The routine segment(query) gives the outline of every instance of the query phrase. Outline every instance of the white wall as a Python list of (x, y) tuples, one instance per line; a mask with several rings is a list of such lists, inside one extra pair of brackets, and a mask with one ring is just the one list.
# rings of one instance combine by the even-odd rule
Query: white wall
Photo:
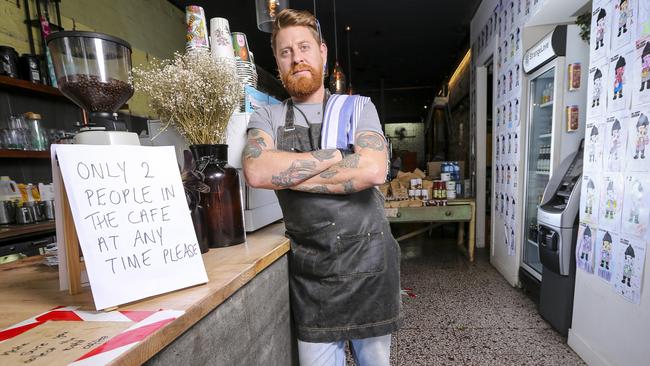
[[(642, 295), (640, 305), (634, 305), (612, 291), (611, 286), (595, 276), (578, 269), (576, 281), (572, 327), (569, 331), (568, 344), (591, 366), (617, 366), (650, 365), (650, 349), (649, 345), (650, 335), (650, 286), (646, 277), (642, 287)], [(646, 272), (648, 266), (646, 261)]]
[[(620, 284), (621, 274), (614, 268), (611, 284), (600, 278), (597, 273), (591, 274), (578, 268), (576, 278), (572, 326), (569, 331), (568, 344), (590, 365), (650, 365), (650, 287), (648, 273), (639, 277), (640, 285), (640, 299), (638, 304), (629, 301), (614, 291), (613, 284)], [(622, 110), (616, 111), (609, 107), (613, 97), (609, 93), (605, 101), (607, 109), (601, 116), (595, 115), (590, 118), (591, 123), (604, 123), (607, 117), (615, 114), (620, 118), (624, 118), (634, 111), (642, 110), (646, 111), (650, 108), (648, 104), (635, 103), (634, 99)], [(640, 94), (638, 80), (641, 70), (636, 64), (641, 50), (635, 48), (633, 60), (626, 61), (630, 67), (625, 67), (626, 92), (635, 95)], [(605, 164), (596, 167), (586, 166), (584, 174), (595, 177), (607, 175), (624, 177), (636, 175), (638, 168), (630, 169), (632, 157), (625, 157), (626, 163), (622, 168), (622, 172), (609, 172)], [(600, 1), (594, 0), (593, 10), (596, 15), (600, 6), (605, 7), (607, 14), (616, 15), (615, 6), (619, 1)], [(636, 33), (636, 29), (631, 29), (633, 37), (630, 41), (633, 45), (643, 46), (645, 41), (650, 41), (650, 32), (644, 35)], [(590, 220), (592, 231), (597, 227), (605, 228), (601, 218), (591, 218), (581, 215), (581, 220), (585, 221)], [(646, 0), (630, 1), (632, 10), (637, 11), (642, 6), (650, 10), (650, 2)], [(622, 50), (607, 46), (607, 53), (603, 57), (609, 61)], [(632, 237), (634, 230), (623, 230), (624, 220), (620, 230), (606, 229), (613, 234), (618, 233)], [(648, 251), (648, 238), (635, 239), (637, 245)], [(612, 28), (618, 27), (618, 18), (614, 17), (612, 27), (609, 31), (613, 40), (615, 34)], [(598, 65), (604, 60), (595, 56), (590, 62), (591, 67)], [(612, 263), (617, 263), (622, 253), (614, 251)], [(606, 92), (611, 93), (611, 84), (609, 79), (605, 85)], [(646, 254), (644, 272), (650, 270)], [(647, 209), (644, 217), (642, 213), (639, 221), (648, 219)], [(636, 125), (636, 118), (630, 117), (631, 126)], [(646, 174), (650, 170), (646, 161), (644, 167)], [(619, 204), (625, 209), (626, 203), (624, 198)], [(633, 279), (631, 290), (638, 282)], [(589, 67), (583, 67), (583, 72), (589, 72)], [(592, 28), (592, 42), (596, 39)], [(646, 26), (650, 24), (646, 15), (645, 20)], [(634, 140), (628, 140), (628, 144), (635, 144)], [(627, 211), (621, 219), (625, 220)], [(620, 243), (613, 243), (615, 248)], [(623, 248), (628, 244), (622, 242)], [(591, 50), (596, 47), (592, 43)], [(589, 151), (588, 145), (584, 151)]]

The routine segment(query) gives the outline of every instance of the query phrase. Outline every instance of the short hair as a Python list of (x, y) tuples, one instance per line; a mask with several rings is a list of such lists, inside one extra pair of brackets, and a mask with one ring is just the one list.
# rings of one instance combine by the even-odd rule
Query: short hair
[(319, 44), (323, 42), (319, 22), (309, 11), (303, 10), (285, 9), (278, 13), (273, 23), (273, 26), (271, 38), (271, 47), (275, 53), (275, 43), (278, 32), (284, 28), (295, 26), (300, 26), (307, 27), (311, 32), (315, 39)]

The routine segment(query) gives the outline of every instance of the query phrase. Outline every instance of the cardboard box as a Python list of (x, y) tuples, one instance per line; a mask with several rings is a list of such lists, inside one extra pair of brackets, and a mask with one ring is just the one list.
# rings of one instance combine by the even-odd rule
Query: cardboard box
[[(441, 166), (444, 161), (433, 161), (427, 163), (427, 170), (428, 176), (433, 178), (435, 179), (439, 179), (440, 177), (441, 170)], [(465, 162), (463, 161), (458, 161), (460, 168), (460, 176), (461, 180), (465, 178), (465, 174), (464, 172), (465, 166)]]

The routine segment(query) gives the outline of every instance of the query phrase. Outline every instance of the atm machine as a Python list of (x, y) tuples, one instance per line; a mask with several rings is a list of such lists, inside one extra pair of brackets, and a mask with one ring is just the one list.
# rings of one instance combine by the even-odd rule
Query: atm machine
[(581, 183), (583, 160), (583, 139), (578, 150), (565, 158), (551, 178), (545, 189), (541, 203), (538, 209), (538, 243), (540, 259), (543, 266), (539, 307), (540, 314), (554, 328), (565, 337), (571, 325), (576, 269), (575, 251), (578, 227), (578, 215), (580, 203)]

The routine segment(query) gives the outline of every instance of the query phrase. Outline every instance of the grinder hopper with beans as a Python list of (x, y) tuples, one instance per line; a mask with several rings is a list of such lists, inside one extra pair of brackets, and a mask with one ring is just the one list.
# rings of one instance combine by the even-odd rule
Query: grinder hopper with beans
[(126, 123), (117, 118), (117, 110), (130, 99), (134, 91), (129, 79), (131, 68), (131, 47), (127, 42), (119, 38), (101, 33), (80, 31), (61, 31), (48, 35), (47, 44), (51, 54), (59, 89), (64, 95), (84, 110), (84, 121), (74, 141), (79, 144), (109, 145), (139, 145), (138, 134), (127, 132)]

